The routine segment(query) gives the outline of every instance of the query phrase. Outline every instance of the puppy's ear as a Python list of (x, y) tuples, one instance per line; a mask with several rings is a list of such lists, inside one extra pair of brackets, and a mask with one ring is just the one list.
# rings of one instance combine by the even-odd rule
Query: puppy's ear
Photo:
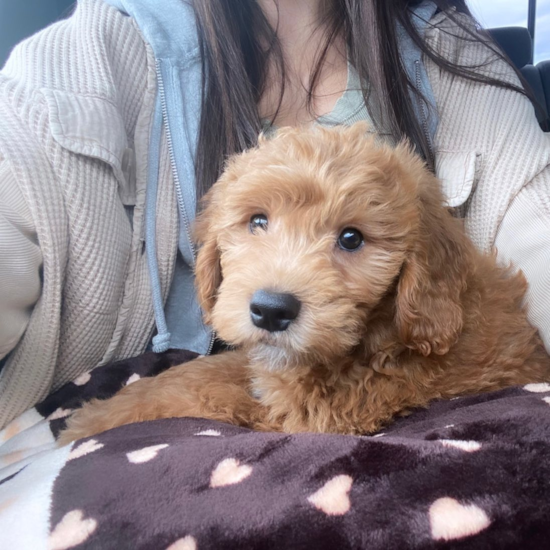
[(473, 265), (473, 245), (467, 239), (460, 224), (441, 204), (442, 198), (438, 181), (426, 173), (425, 180), (419, 187), (419, 206), (420, 214), (411, 249), (402, 269), (397, 288), (396, 311), (396, 321), (400, 337), (406, 346), (417, 351), (426, 357), (432, 353), (439, 355), (444, 355), (457, 340), (463, 326), (463, 312), (461, 297), (466, 287), (468, 274)]
[(203, 199), (204, 208), (195, 221), (194, 233), (195, 239), (199, 247), (195, 267), (195, 282), (199, 303), (203, 311), (204, 318), (207, 323), (211, 321), (210, 316), (216, 300), (217, 291), (222, 279), (220, 256), (217, 239), (218, 231), (215, 226), (216, 214), (216, 202), (214, 198), (217, 190), (213, 189)]

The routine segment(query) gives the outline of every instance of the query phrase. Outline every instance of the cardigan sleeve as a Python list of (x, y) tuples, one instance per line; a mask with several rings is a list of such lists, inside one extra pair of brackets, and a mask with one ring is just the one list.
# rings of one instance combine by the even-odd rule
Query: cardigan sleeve
[[(435, 141), (435, 155), (445, 152), (476, 154), (475, 178), (470, 194), (458, 211), (464, 218), (466, 230), (478, 248), (485, 252), (496, 250), (499, 260), (504, 264), (512, 264), (523, 271), (529, 286), (526, 305), (530, 322), (537, 328), (550, 352), (550, 136), (540, 129), (533, 106), (527, 97), (516, 91), (461, 78), (441, 69), (429, 59), (424, 59), (435, 97), (440, 120)], [(445, 58), (485, 76), (494, 77), (509, 83), (521, 86), (514, 69), (482, 43), (482, 34), (477, 41), (442, 13), (433, 19), (427, 35), (429, 45)], [(474, 33), (479, 33), (468, 17), (458, 16)]]
[(39, 298), (41, 290), (40, 271), (42, 263), (42, 255), (38, 243), (31, 214), (8, 163), (0, 158), (0, 359), (4, 358), (17, 344), (26, 329), (33, 307)]
[(499, 259), (521, 269), (529, 284), (527, 295), (528, 314), (531, 324), (537, 327), (545, 343), (547, 350), (550, 354), (550, 168), (547, 168), (524, 187), (511, 204), (506, 213), (498, 230), (495, 245)]

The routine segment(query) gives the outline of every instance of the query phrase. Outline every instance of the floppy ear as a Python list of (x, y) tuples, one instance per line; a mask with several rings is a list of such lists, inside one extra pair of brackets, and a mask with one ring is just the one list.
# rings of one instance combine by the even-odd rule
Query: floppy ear
[(222, 279), (220, 260), (220, 254), (217, 240), (218, 230), (214, 227), (215, 215), (215, 202), (213, 199), (213, 189), (204, 198), (205, 207), (196, 219), (194, 231), (195, 239), (199, 247), (195, 267), (195, 274), (196, 278), (195, 283), (199, 302), (206, 322), (210, 323), (210, 316), (216, 300), (217, 291), (221, 283)]
[(420, 186), (419, 208), (420, 212), (418, 225), (409, 254), (403, 266), (397, 287), (396, 310), (396, 322), (400, 337), (406, 346), (426, 356), (433, 354), (444, 355), (457, 340), (463, 325), (463, 311), (461, 297), (466, 287), (468, 275), (473, 266), (473, 244), (468, 241), (459, 220), (454, 219), (451, 215), (441, 204), (442, 198), (438, 181), (430, 175), (426, 175), (426, 179)]

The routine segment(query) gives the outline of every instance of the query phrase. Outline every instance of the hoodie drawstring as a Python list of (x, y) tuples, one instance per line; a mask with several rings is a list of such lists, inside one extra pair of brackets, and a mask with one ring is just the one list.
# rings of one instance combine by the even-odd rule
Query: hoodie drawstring
[(169, 349), (171, 336), (167, 326), (161, 289), (157, 256), (156, 229), (156, 217), (159, 171), (160, 150), (163, 119), (160, 95), (157, 91), (149, 152), (149, 160), (145, 212), (145, 242), (152, 295), (152, 299), (157, 330), (157, 334), (152, 341), (152, 350), (156, 353), (161, 353)]

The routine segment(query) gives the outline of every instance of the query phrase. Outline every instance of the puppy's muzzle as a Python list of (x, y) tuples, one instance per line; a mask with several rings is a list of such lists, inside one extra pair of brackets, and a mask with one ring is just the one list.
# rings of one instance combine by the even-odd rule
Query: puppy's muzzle
[(285, 331), (298, 316), (301, 307), (301, 303), (293, 294), (276, 293), (264, 290), (258, 290), (254, 294), (250, 303), (250, 312), (252, 321), (255, 326), (271, 332)]

